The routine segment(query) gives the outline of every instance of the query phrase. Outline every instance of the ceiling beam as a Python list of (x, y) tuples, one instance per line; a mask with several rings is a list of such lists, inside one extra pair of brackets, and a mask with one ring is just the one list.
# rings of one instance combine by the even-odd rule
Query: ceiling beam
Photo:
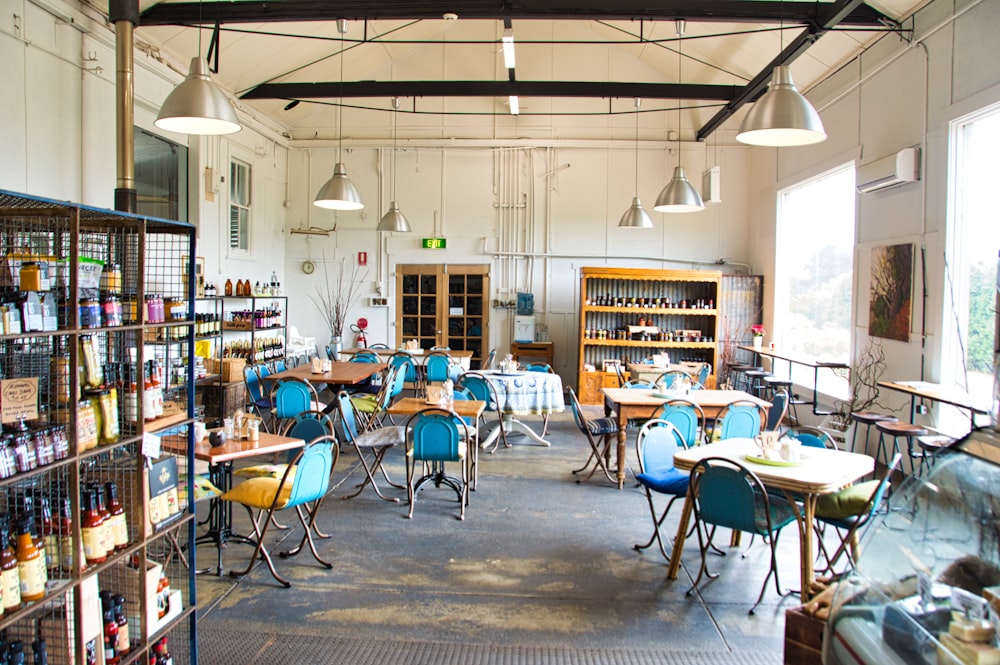
[(842, 24), (843, 19), (859, 6), (863, 5), (863, 0), (839, 0), (836, 2), (823, 5), (823, 13), (817, 21), (811, 25), (792, 41), (745, 86), (739, 94), (700, 128), (697, 133), (697, 140), (704, 140), (714, 131), (739, 110), (742, 106), (759, 98), (768, 87), (774, 67), (790, 63), (803, 53), (824, 34), (838, 25)]
[(240, 95), (241, 99), (307, 99), (399, 97), (506, 97), (512, 95), (524, 97), (627, 98), (662, 99), (689, 99), (729, 102), (742, 90), (741, 86), (700, 84), (558, 81), (503, 81), (379, 81), (339, 82), (295, 82), (262, 84)]
[[(456, 13), (460, 19), (577, 20), (665, 20), (685, 19), (694, 22), (765, 23), (793, 25), (820, 25), (832, 2), (784, 2), (780, 0), (638, 0), (594, 0), (584, 3), (574, 0), (518, 0), (511, 2), (492, 0), (460, 0), (447, 4), (425, 0), (243, 0), (245, 1), (159, 2), (140, 14), (140, 26), (230, 23), (261, 23), (331, 21), (341, 18), (356, 20), (398, 20), (441, 19), (445, 12)], [(894, 23), (892, 19), (862, 2), (856, 2), (838, 23), (845, 26), (880, 27)]]

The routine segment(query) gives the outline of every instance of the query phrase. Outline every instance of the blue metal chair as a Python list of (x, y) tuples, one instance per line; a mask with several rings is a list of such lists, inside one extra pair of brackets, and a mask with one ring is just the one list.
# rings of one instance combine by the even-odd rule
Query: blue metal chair
[(709, 363), (704, 363), (702, 367), (697, 376), (696, 382), (701, 386), (702, 390), (703, 389), (707, 381), (711, 367)]
[(762, 599), (772, 574), (778, 595), (786, 595), (781, 591), (777, 565), (776, 550), (781, 529), (796, 520), (795, 510), (786, 498), (769, 495), (764, 484), (754, 472), (737, 462), (725, 458), (709, 457), (700, 461), (691, 474), (691, 492), (701, 555), (701, 563), (698, 574), (687, 595), (692, 595), (704, 576), (713, 579), (719, 576), (707, 571), (707, 553), (718, 527), (764, 536), (771, 548), (770, 566), (756, 601), (748, 612), (753, 615)]
[(630, 380), (623, 383), (621, 387), (627, 389), (647, 389), (651, 390), (655, 389), (654, 383), (637, 380)]
[(230, 576), (237, 577), (248, 575), (258, 557), (264, 560), (275, 579), (284, 587), (290, 587), (291, 583), (277, 573), (270, 555), (264, 545), (266, 533), (274, 515), (278, 511), (294, 508), (303, 529), (302, 539), (296, 548), (281, 553), (282, 558), (297, 555), (307, 543), (314, 558), (325, 568), (332, 568), (332, 564), (318, 556), (312, 537), (312, 533), (317, 513), (329, 488), (331, 475), (339, 456), (339, 449), (336, 438), (332, 436), (323, 436), (308, 443), (296, 456), (280, 478), (266, 477), (253, 478), (240, 483), (221, 496), (222, 500), (242, 504), (247, 512), (253, 529), (256, 545), (247, 568), (241, 571), (231, 571)]
[[(417, 494), (429, 483), (433, 483), (437, 488), (444, 484), (454, 490), (458, 496), (460, 507), (458, 519), (464, 520), (466, 507), (469, 500), (469, 470), (467, 462), (467, 443), (470, 439), (468, 429), (460, 417), (450, 410), (432, 408), (418, 412), (409, 418), (405, 427), (407, 482), (409, 508), (407, 517), (412, 518)], [(444, 467), (447, 462), (458, 462), (461, 469), (461, 478), (447, 475)], [(422, 462), (427, 473), (416, 479), (416, 465)]]
[(389, 361), (390, 366), (403, 368), (403, 378), (404, 384), (409, 383), (415, 396), (419, 393), (420, 387), (420, 378), (416, 363), (412, 355), (403, 351), (394, 353), (390, 356)]
[(654, 414), (653, 418), (669, 422), (679, 431), (685, 443), (685, 447), (689, 447), (699, 445), (704, 441), (706, 422), (704, 411), (699, 405), (689, 400), (679, 398), (668, 401)]
[(451, 377), (451, 370), (452, 360), (450, 354), (446, 351), (432, 351), (427, 354), (424, 365), (425, 373), (425, 381), (428, 383), (442, 383)]
[[(669, 562), (670, 557), (663, 543), (660, 528), (675, 501), (686, 496), (689, 482), (689, 473), (677, 470), (674, 466), (673, 459), (677, 450), (687, 448), (683, 435), (674, 425), (665, 420), (652, 419), (642, 426), (637, 436), (636, 447), (640, 471), (636, 478), (645, 491), (653, 523), (653, 533), (647, 543), (634, 545), (634, 550), (641, 551), (649, 547), (656, 541), (662, 554)], [(654, 493), (669, 496), (669, 501), (661, 513), (657, 512), (653, 497)]]
[(341, 391), (337, 397), (337, 404), (341, 419), (344, 437), (354, 448), (366, 473), (366, 478), (359, 484), (356, 492), (342, 498), (352, 498), (359, 495), (369, 482), (378, 496), (384, 500), (398, 503), (398, 498), (384, 496), (375, 481), (373, 472), (379, 470), (386, 482), (400, 490), (404, 487), (391, 481), (383, 465), (383, 460), (388, 450), (403, 443), (404, 439), (402, 427), (390, 426), (363, 431), (359, 427), (359, 420), (354, 401), (347, 392)]
[(818, 428), (805, 426), (790, 429), (783, 434), (782, 438), (789, 437), (794, 438), (799, 440), (803, 446), (818, 448), (837, 449), (834, 439), (827, 433)]
[(660, 375), (654, 382), (656, 389), (660, 391), (666, 391), (678, 389), (684, 385), (690, 386), (691, 382), (691, 376), (682, 370), (668, 370)]
[(249, 397), (251, 410), (260, 418), (266, 432), (271, 432), (273, 425), (273, 403), (270, 396), (264, 394), (264, 385), (263, 378), (271, 373), (265, 365), (249, 366), (244, 368), (244, 384)]
[(495, 452), (501, 440), (505, 447), (510, 447), (506, 437), (506, 431), (503, 422), (503, 415), (499, 407), (499, 398), (495, 386), (482, 375), (474, 372), (470, 372), (462, 375), (456, 386), (469, 390), (472, 394), (474, 399), (486, 402), (484, 413), (496, 413), (500, 433), (491, 451)]
[(767, 431), (779, 431), (786, 415), (789, 403), (789, 396), (787, 392), (783, 390), (779, 390), (771, 396), (771, 406), (767, 410), (766, 424), (764, 428)]
[[(567, 387), (566, 392), (569, 396), (568, 402), (578, 428), (586, 437), (591, 449), (587, 460), (583, 466), (571, 472), (575, 474), (582, 473), (590, 469), (586, 476), (576, 480), (578, 484), (591, 478), (597, 470), (601, 470), (607, 479), (617, 484), (616, 470), (610, 469), (610, 461), (612, 445), (617, 446), (618, 422), (613, 418), (587, 419), (584, 415), (577, 397), (575, 393), (571, 387)], [(601, 441), (600, 447), (594, 437), (599, 437)]]
[(529, 363), (524, 367), (525, 371), (541, 372), (546, 373), (554, 373), (553, 368), (548, 363), (542, 362), (533, 362)]
[[(881, 479), (856, 484), (831, 495), (823, 495), (817, 503), (816, 512), (817, 543), (819, 551), (826, 561), (826, 572), (834, 573), (834, 567), (841, 556), (846, 556), (849, 568), (855, 568), (858, 551), (859, 533), (879, 510), (891, 484), (891, 476), (902, 458), (902, 453), (897, 452), (886, 469)], [(825, 526), (833, 527), (837, 533), (840, 543), (832, 555), (827, 551), (824, 541)], [(849, 493), (856, 496), (848, 498), (844, 496)], [(857, 505), (852, 511), (849, 507)], [(845, 514), (845, 509), (850, 511)]]
[(306, 380), (290, 378), (280, 381), (271, 390), (272, 413), (276, 423), (282, 423), (294, 418), (299, 414), (306, 411), (314, 410), (323, 411), (326, 405), (319, 401), (315, 388)]
[(754, 438), (761, 432), (762, 425), (766, 422), (766, 411), (764, 407), (754, 402), (746, 400), (738, 400), (725, 406), (717, 416), (710, 441), (734, 438)]

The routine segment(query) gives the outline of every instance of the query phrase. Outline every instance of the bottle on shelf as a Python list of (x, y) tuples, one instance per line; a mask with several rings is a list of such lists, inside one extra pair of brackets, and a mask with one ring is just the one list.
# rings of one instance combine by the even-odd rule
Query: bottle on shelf
[(6, 665), (24, 665), (25, 661), (24, 656), (24, 644), (22, 640), (13, 640), (8, 644), (5, 662)]
[(229, 296), (235, 295), (233, 293), (233, 284), (231, 278), (227, 278), (224, 288), (224, 295)]
[(88, 564), (99, 564), (105, 562), (107, 554), (103, 537), (103, 525), (100, 514), (97, 508), (96, 499), (92, 490), (84, 489), (81, 492), (81, 528), (85, 559)]
[(118, 627), (118, 649), (121, 656), (128, 654), (131, 649), (129, 624), (124, 609), (124, 596), (121, 594), (115, 594), (112, 598), (113, 608), (115, 620)]
[(33, 665), (48, 665), (47, 645), (45, 639), (37, 639), (32, 642)]
[(20, 581), (21, 600), (28, 602), (40, 600), (45, 597), (45, 584), (47, 576), (42, 553), (37, 547), (31, 531), (31, 517), (23, 516), (18, 519), (17, 526), (18, 533), (16, 554), (18, 565), (18, 574)]
[(102, 606), (104, 648), (104, 661), (105, 665), (116, 665), (120, 662), (121, 654), (120, 655), (118, 623), (115, 618), (111, 591), (100, 591)]
[(116, 551), (124, 550), (129, 545), (129, 535), (126, 511), (119, 500), (117, 485), (115, 481), (107, 481), (104, 485), (106, 502), (110, 518), (112, 537), (112, 543)]
[(3, 611), (8, 612), (19, 609), (21, 605), (20, 584), (18, 561), (11, 544), (9, 522), (9, 514), (0, 512), (0, 595), (2, 599)]
[[(173, 665), (173, 660), (168, 647), (167, 638), (163, 637), (154, 645), (153, 650), (156, 658), (155, 665)], [(155, 662), (151, 658), (151, 663)]]

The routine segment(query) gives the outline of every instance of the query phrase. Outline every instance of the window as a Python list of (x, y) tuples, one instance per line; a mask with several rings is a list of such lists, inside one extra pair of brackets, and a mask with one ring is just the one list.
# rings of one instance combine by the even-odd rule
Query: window
[[(855, 235), (855, 169), (849, 164), (778, 192), (774, 330), (771, 336), (782, 348), (822, 359), (847, 360), (850, 354), (853, 259)], [(847, 395), (847, 381), (826, 372), (820, 372), (820, 391), (841, 399)], [(812, 386), (812, 371), (798, 366), (803, 375), (793, 374), (796, 383)]]
[(230, 174), (230, 206), (229, 243), (230, 253), (249, 254), (251, 249), (251, 165), (238, 160), (232, 160)]
[(145, 131), (137, 127), (134, 131), (135, 186), (137, 197), (137, 212), (141, 214), (181, 221), (188, 221), (188, 189), (187, 184), (188, 148), (172, 142)]
[[(995, 180), (1000, 164), (1000, 107), (993, 107), (952, 122), (951, 206), (948, 225), (944, 289), (944, 319), (942, 323), (942, 360), (941, 381), (947, 386), (968, 392), (974, 403), (986, 407), (991, 403), (994, 334), (996, 315), (995, 306), (1000, 228), (996, 221), (996, 203)], [(942, 428), (961, 433), (968, 429), (968, 414), (949, 408), (941, 408), (938, 421)]]

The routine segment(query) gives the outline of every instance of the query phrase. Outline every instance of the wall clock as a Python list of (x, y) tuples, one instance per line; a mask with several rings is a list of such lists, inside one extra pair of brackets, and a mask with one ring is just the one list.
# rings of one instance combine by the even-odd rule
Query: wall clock
[(312, 274), (315, 270), (315, 264), (311, 261), (308, 260), (303, 262), (301, 266), (301, 270), (307, 275)]

